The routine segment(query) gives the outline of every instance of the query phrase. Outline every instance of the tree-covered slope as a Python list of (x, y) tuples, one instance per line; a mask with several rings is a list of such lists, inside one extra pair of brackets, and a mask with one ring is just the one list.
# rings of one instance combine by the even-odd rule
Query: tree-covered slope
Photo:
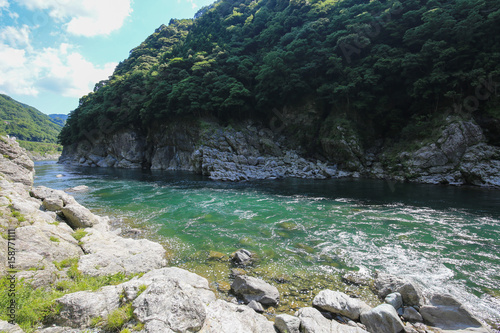
[[(60, 136), (61, 142), (66, 145), (81, 140), (86, 132), (98, 129), (107, 133), (130, 126), (146, 132), (153, 124), (167, 121), (179, 115), (198, 116), (210, 115), (225, 119), (259, 118), (264, 120), (274, 116), (273, 109), (296, 105), (306, 100), (313, 101), (323, 121), (317, 135), (332, 135), (324, 126), (336, 123), (330, 119), (340, 118), (350, 121), (367, 142), (389, 138), (397, 140), (425, 134), (427, 121), (445, 113), (470, 114), (485, 123), (499, 120), (498, 81), (500, 77), (500, 5), (495, 0), (411, 0), (405, 1), (383, 0), (220, 0), (199, 12), (194, 20), (172, 20), (168, 26), (161, 26), (139, 46), (131, 51), (129, 58), (119, 64), (111, 78), (96, 85), (94, 92), (81, 98), (79, 107), (71, 114)], [(492, 126), (492, 138), (497, 127)]]
[(0, 134), (14, 136), (20, 140), (36, 142), (57, 143), (57, 137), (62, 127), (52, 122), (48, 116), (34, 108), (16, 101), (9, 96), (0, 94)]

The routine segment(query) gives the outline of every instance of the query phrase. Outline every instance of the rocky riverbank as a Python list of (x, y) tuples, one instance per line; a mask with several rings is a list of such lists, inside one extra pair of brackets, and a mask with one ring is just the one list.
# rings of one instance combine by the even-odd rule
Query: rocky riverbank
[[(306, 139), (318, 141), (319, 151), (312, 152), (298, 143), (303, 141), (293, 139), (294, 132), (276, 130), (248, 121), (235, 126), (223, 126), (215, 121), (205, 121), (179, 120), (144, 134), (132, 129), (110, 134), (94, 133), (85, 140), (64, 148), (60, 163), (97, 167), (140, 168), (166, 170), (186, 170), (205, 175), (215, 180), (237, 181), (255, 179), (274, 179), (286, 177), (317, 179), (344, 177), (362, 177), (434, 184), (469, 185), (492, 187), (500, 187), (500, 147), (489, 144), (481, 127), (472, 120), (449, 117), (444, 119), (441, 127), (432, 131), (427, 140), (417, 140), (404, 146), (375, 142), (364, 149), (359, 136), (349, 126), (339, 125), (333, 129), (328, 129), (330, 133)], [(303, 136), (298, 129), (297, 136)]]
[[(3, 236), (0, 240), (0, 274), (5, 277), (13, 267), (17, 270), (16, 276), (18, 285), (26, 283), (45, 292), (47, 299), (53, 290), (62, 293), (49, 304), (43, 317), (30, 324), (22, 323), (26, 331), (44, 333), (123, 332), (197, 332), (230, 333), (302, 332), (309, 333), (332, 332), (489, 332), (489, 329), (450, 295), (426, 294), (413, 282), (382, 274), (367, 280), (354, 277), (345, 277), (353, 284), (369, 284), (380, 301), (373, 307), (340, 291), (324, 290), (316, 294), (309, 307), (302, 308), (293, 315), (277, 314), (272, 316), (268, 309), (279, 303), (281, 296), (275, 286), (259, 278), (236, 274), (230, 288), (228, 300), (217, 299), (206, 278), (179, 268), (166, 267), (165, 250), (160, 244), (143, 239), (131, 239), (120, 236), (120, 231), (111, 229), (109, 218), (95, 215), (65, 192), (42, 187), (33, 188), (33, 163), (15, 141), (1, 139), (0, 144), (0, 219)], [(76, 280), (80, 282), (93, 278), (108, 282), (96, 289), (90, 287), (71, 293), (66, 286)], [(251, 265), (253, 255), (247, 251), (239, 251), (233, 255), (234, 266)], [(0, 320), (0, 332), (25, 332), (18, 326)], [(15, 244), (15, 262), (8, 258), (8, 238)], [(1, 319), (9, 319), (5, 314)]]

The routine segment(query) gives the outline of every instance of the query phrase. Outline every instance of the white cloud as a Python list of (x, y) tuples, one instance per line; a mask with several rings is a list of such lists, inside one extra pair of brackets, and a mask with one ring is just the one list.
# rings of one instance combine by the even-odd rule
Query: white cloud
[(121, 28), (125, 20), (132, 13), (131, 0), (17, 0), (30, 10), (48, 10), (50, 17), (59, 22), (64, 22), (67, 32), (76, 35), (90, 37), (100, 35), (107, 35), (116, 30)]
[(2, 32), (14, 31), (14, 28), (6, 27), (0, 33), (0, 91), (9, 94), (29, 95), (35, 96), (44, 91), (49, 91), (62, 96), (78, 98), (92, 91), (95, 84), (101, 80), (106, 79), (111, 75), (117, 63), (109, 63), (103, 66), (96, 66), (87, 60), (70, 45), (63, 43), (57, 48), (46, 48), (39, 50), (34, 50), (29, 43), (29, 39), (21, 33), (14, 33), (14, 38)]
[(0, 0), (0, 9), (4, 8), (8, 8), (9, 6), (9, 4), (7, 0)]
[(27, 25), (23, 25), (21, 28), (17, 28), (10, 26), (5, 27), (0, 30), (0, 40), (9, 45), (19, 48), (24, 48), (31, 49), (30, 40), (30, 29)]

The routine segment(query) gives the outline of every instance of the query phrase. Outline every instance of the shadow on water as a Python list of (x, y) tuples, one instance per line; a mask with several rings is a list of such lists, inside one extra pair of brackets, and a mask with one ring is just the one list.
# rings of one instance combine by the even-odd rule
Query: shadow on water
[[(245, 192), (252, 191), (274, 195), (289, 196), (301, 196), (313, 198), (337, 199), (351, 200), (364, 205), (384, 205), (399, 204), (417, 207), (425, 207), (439, 210), (456, 209), (495, 218), (500, 217), (500, 190), (496, 189), (467, 186), (458, 187), (454, 186), (419, 184), (369, 179), (342, 179), (312, 180), (291, 178), (275, 180), (256, 180), (244, 182), (228, 182), (212, 181), (207, 177), (184, 171), (168, 171), (104, 168), (78, 167), (58, 165), (54, 172), (54, 162), (37, 162), (37, 171), (41, 176), (40, 182), (53, 183), (57, 187), (69, 180), (76, 178), (97, 178), (112, 182), (116, 180), (127, 180), (140, 182), (153, 183), (159, 186), (168, 186), (183, 189), (209, 189), (241, 191)], [(66, 179), (54, 181), (57, 172), (66, 174)]]

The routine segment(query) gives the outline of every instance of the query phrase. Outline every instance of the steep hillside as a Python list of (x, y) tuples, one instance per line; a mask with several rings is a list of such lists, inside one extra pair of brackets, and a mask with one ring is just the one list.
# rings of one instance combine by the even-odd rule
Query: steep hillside
[(0, 134), (14, 136), (20, 140), (36, 142), (56, 143), (58, 135), (62, 126), (53, 123), (48, 116), (34, 108), (16, 101), (9, 96), (0, 94)]
[[(295, 150), (302, 156), (334, 164), (348, 171), (368, 175), (395, 174), (402, 179), (419, 178), (419, 171), (404, 164), (407, 159), (400, 153), (413, 153), (439, 139), (454, 122), (470, 124), (477, 131), (471, 134), (477, 139), (460, 142), (460, 156), (451, 156), (440, 162), (425, 164), (431, 167), (448, 165), (450, 170), (460, 168), (457, 164), (469, 146), (480, 143), (500, 146), (500, 101), (498, 97), (500, 74), (500, 6), (493, 0), (418, 0), (404, 1), (260, 0), (221, 0), (199, 12), (194, 20), (172, 20), (168, 26), (161, 26), (139, 46), (131, 51), (129, 58), (119, 64), (110, 80), (99, 82), (92, 93), (81, 98), (80, 105), (70, 116), (60, 135), (61, 142), (68, 147), (67, 153), (94, 149), (92, 154), (104, 157), (103, 149), (122, 133), (130, 131), (144, 153), (134, 166), (151, 167), (157, 147), (173, 147), (167, 160), (173, 156), (176, 149), (191, 154), (203, 143), (190, 140), (188, 149), (178, 140), (157, 141), (166, 128), (189, 118), (198, 138), (206, 132), (201, 119), (213, 120), (223, 127), (243, 128), (246, 121), (273, 132), (270, 138), (260, 135), (260, 139), (281, 142), (283, 150)], [(88, 141), (91, 147), (83, 148), (81, 144)], [(377, 172), (368, 170), (378, 163)], [(461, 124), (454, 133), (463, 133)], [(494, 151), (486, 159), (497, 158)]]

